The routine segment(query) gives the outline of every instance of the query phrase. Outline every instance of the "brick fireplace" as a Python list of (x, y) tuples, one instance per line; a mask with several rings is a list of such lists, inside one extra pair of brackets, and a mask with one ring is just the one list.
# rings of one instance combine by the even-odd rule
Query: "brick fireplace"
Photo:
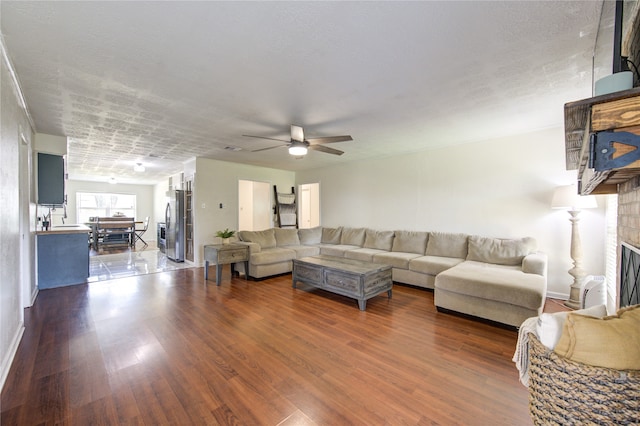
[(617, 233), (619, 242), (624, 242), (640, 248), (640, 176), (638, 176), (618, 186), (618, 220)]

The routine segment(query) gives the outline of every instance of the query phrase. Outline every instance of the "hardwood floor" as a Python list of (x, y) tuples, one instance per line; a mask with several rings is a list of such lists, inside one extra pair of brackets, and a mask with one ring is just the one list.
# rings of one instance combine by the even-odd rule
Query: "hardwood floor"
[(41, 291), (34, 306), (26, 311), (26, 331), (1, 395), (1, 425), (70, 424), (122, 424), (347, 425), (410, 424), (529, 425), (527, 390), (519, 382), (512, 360), (517, 332), (435, 311), (432, 292), (395, 284), (391, 300), (384, 294), (369, 300), (365, 313), (358, 310), (357, 301), (299, 284), (298, 290), (292, 289), (290, 274), (258, 282), (230, 277), (227, 265), (220, 288), (212, 280), (205, 285), (203, 268), (194, 268)]

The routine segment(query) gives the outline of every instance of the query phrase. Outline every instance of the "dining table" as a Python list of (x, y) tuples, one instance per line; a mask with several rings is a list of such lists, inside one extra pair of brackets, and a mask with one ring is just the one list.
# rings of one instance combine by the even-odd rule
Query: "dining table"
[(135, 240), (134, 236), (136, 226), (145, 223), (142, 221), (137, 221), (132, 218), (124, 218), (111, 217), (107, 218), (99, 218), (85, 223), (90, 229), (90, 239), (92, 248), (97, 251), (100, 246), (100, 238), (109, 235), (126, 234), (127, 236), (129, 246), (133, 246)]

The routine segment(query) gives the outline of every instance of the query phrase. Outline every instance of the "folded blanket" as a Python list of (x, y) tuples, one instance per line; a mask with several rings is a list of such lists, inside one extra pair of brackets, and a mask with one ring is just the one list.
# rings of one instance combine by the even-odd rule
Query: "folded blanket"
[(525, 320), (519, 328), (518, 338), (514, 355), (512, 360), (516, 365), (517, 370), (518, 368), (520, 382), (526, 387), (528, 387), (529, 356), (529, 340), (528, 336), (530, 332), (537, 336), (536, 328), (538, 317), (533, 317)]

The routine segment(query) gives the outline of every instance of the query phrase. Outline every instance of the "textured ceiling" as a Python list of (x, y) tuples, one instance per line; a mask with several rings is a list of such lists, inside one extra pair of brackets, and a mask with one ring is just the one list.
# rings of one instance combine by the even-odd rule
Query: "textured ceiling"
[[(8, 53), (16, 71), (37, 132), (68, 136), (68, 170), (71, 178), (105, 179), (112, 176), (124, 182), (152, 183), (181, 170), (183, 162), (198, 156), (290, 170), (308, 169), (367, 158), (387, 156), (522, 133), (563, 124), (563, 103), (591, 96), (592, 55), (602, 2), (598, 1), (362, 2), (101, 2), (20, 2), (0, 1), (1, 30)], [(273, 141), (242, 137), (247, 134), (287, 139), (290, 123), (303, 126), (308, 137), (351, 134), (355, 141), (330, 145), (346, 152), (340, 157), (312, 150), (303, 160), (290, 157), (284, 147), (258, 153), (250, 151), (274, 145)], [(143, 174), (132, 171), (138, 161), (148, 168)]]

